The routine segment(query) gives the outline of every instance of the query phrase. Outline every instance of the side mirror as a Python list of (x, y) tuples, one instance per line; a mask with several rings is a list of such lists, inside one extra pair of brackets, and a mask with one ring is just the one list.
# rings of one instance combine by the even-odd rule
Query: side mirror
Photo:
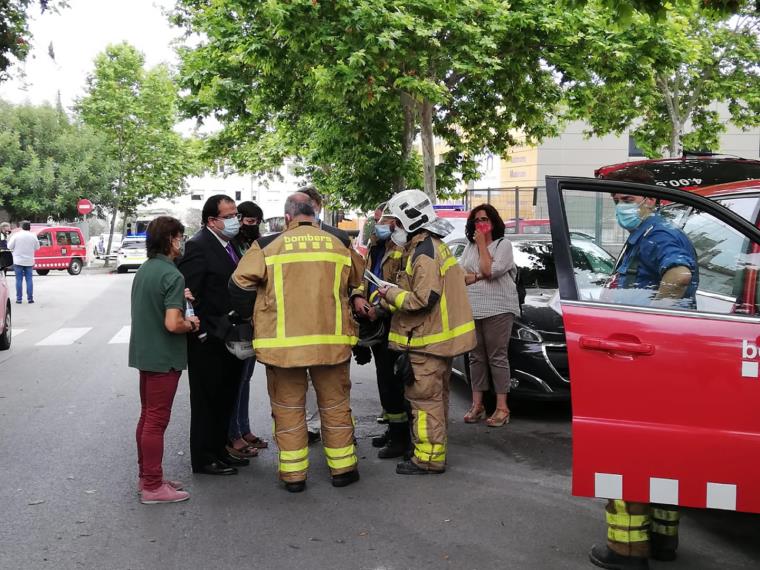
[(2, 250), (4, 251), (0, 251), (0, 270), (5, 269), (13, 265), (13, 256), (11, 251), (7, 250)]

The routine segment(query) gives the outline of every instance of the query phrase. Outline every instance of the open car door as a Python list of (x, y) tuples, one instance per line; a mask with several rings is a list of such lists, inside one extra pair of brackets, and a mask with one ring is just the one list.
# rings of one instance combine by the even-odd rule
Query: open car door
[[(684, 191), (630, 183), (578, 178), (547, 177), (547, 196), (569, 360), (573, 414), (573, 495), (760, 513), (760, 285), (758, 281), (760, 262), (760, 229), (712, 201)], [(657, 215), (686, 236), (693, 247), (697, 282), (687, 300), (659, 298), (657, 292), (636, 283), (622, 289), (613, 279), (590, 275), (573, 266), (569, 236), (583, 235), (618, 257), (630, 234), (616, 223), (614, 193), (659, 199)], [(667, 254), (656, 259), (662, 273), (670, 267)]]

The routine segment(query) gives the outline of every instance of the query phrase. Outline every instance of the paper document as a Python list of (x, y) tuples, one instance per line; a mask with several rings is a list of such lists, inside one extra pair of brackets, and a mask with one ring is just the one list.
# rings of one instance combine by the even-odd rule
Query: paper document
[(385, 287), (387, 286), (391, 287), (395, 287), (395, 284), (381, 279), (376, 276), (369, 270), (365, 270), (364, 274), (364, 278), (373, 283), (379, 288)]

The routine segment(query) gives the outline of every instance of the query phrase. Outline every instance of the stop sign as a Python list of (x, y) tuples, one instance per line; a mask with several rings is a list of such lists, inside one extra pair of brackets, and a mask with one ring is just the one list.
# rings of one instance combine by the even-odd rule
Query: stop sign
[(85, 215), (91, 213), (93, 210), (93, 204), (89, 200), (85, 199), (80, 199), (77, 204), (77, 210), (80, 214)]

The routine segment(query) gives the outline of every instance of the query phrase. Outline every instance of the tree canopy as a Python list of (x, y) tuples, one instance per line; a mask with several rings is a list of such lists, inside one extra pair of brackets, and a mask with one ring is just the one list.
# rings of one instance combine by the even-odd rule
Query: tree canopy
[(0, 81), (7, 79), (7, 71), (14, 60), (21, 61), (25, 59), (29, 51), (31, 38), (28, 26), (28, 15), (32, 8), (38, 8), (41, 13), (50, 10), (56, 10), (67, 5), (66, 0), (0, 0)]

